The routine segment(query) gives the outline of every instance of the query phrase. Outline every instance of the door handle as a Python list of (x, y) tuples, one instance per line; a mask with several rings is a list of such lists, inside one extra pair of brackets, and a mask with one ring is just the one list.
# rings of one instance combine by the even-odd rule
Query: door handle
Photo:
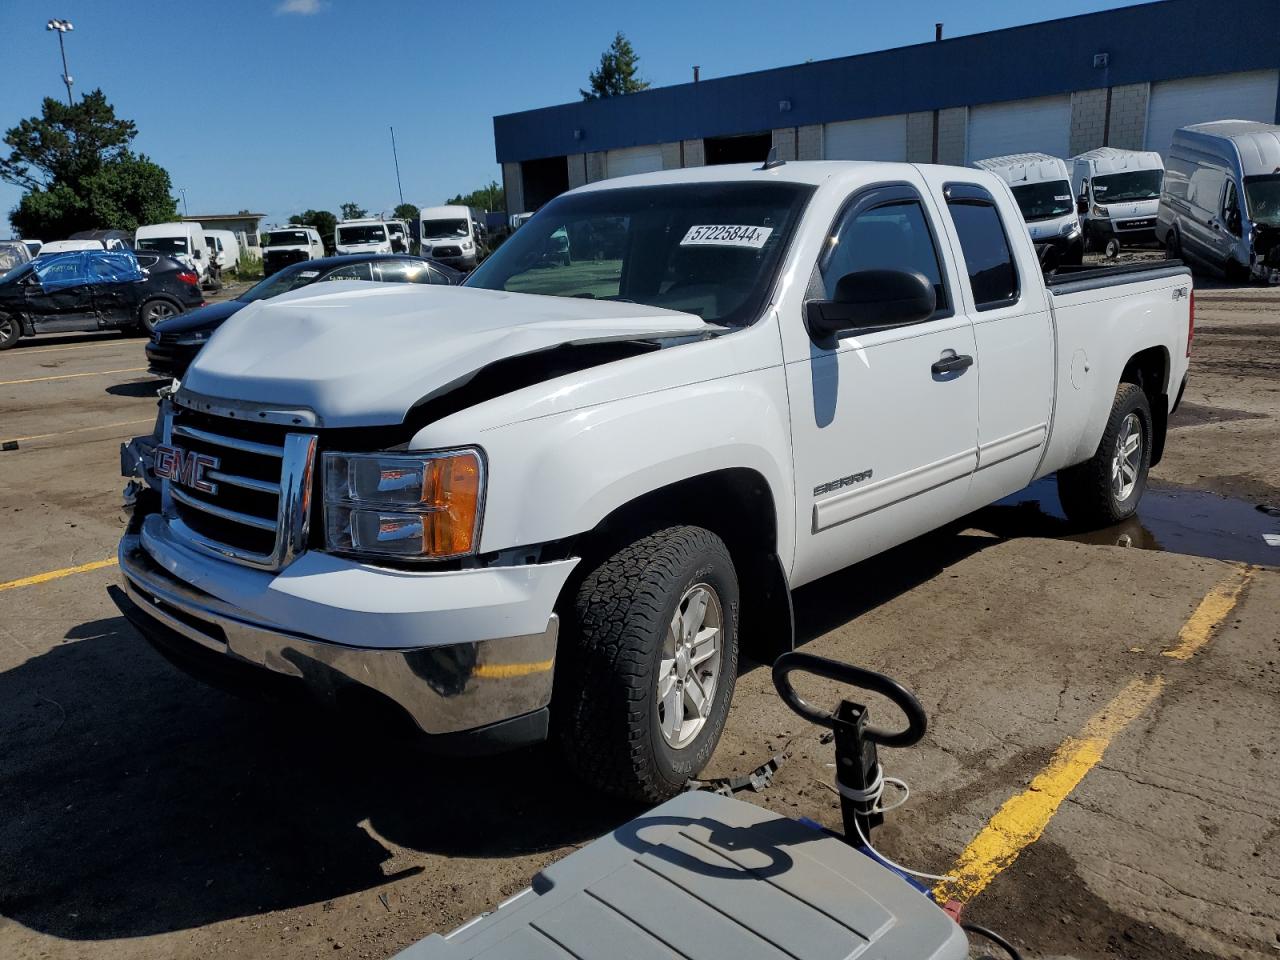
[(969, 355), (951, 355), (938, 360), (931, 365), (931, 372), (935, 375), (942, 375), (962, 372), (974, 363), (973, 357)]

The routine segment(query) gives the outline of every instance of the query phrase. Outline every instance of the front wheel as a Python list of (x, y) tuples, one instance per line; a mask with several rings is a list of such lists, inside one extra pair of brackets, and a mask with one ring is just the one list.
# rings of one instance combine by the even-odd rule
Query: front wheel
[(148, 336), (154, 333), (156, 325), (164, 320), (174, 317), (180, 312), (170, 301), (159, 299), (154, 299), (144, 303), (139, 312), (139, 332)]
[(629, 544), (589, 572), (578, 588), (557, 663), (557, 695), (553, 709), (562, 755), (581, 779), (606, 793), (655, 803), (675, 794), (708, 763), (723, 730), (737, 673), (739, 593), (735, 568), (724, 541), (706, 529), (680, 525), (653, 533)]
[(1121, 383), (1117, 390), (1104, 434), (1096, 452), (1088, 461), (1057, 472), (1059, 498), (1067, 517), (1081, 526), (1092, 528), (1110, 526), (1134, 515), (1146, 487), (1152, 448), (1152, 416), (1147, 396), (1137, 384)]
[(15, 347), (21, 337), (22, 331), (21, 324), (17, 317), (8, 315), (0, 315), (0, 350), (6, 350)]

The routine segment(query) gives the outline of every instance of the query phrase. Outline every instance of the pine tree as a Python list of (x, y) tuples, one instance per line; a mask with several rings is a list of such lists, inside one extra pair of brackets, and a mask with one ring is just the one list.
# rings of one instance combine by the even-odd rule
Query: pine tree
[(650, 83), (637, 77), (638, 56), (630, 43), (622, 33), (618, 32), (608, 50), (601, 55), (599, 68), (589, 74), (589, 89), (579, 89), (584, 100), (593, 100), (634, 93), (648, 88)]

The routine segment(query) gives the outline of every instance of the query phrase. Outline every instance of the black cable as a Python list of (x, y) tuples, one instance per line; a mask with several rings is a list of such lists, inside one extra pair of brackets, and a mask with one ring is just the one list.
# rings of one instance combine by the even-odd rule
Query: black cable
[(978, 935), (996, 944), (1009, 954), (1015, 960), (1023, 960), (1021, 954), (1013, 945), (1000, 935), (985, 927), (971, 923), (964, 923), (960, 925), (964, 931)]

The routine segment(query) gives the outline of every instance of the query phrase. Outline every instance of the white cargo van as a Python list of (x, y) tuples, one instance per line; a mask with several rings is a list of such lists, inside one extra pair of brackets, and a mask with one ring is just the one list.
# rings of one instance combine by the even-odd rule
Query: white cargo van
[(1234, 279), (1248, 278), (1280, 284), (1280, 126), (1251, 121), (1223, 120), (1184, 127), (1174, 132), (1157, 218), (1157, 232), (1170, 258), (1186, 260), (1193, 266)]
[(392, 235), (388, 223), (379, 219), (356, 219), (339, 222), (336, 227), (334, 237), (336, 254), (392, 253)]
[(1156, 238), (1156, 218), (1164, 176), (1164, 161), (1158, 152), (1125, 150), (1112, 147), (1100, 147), (1072, 158), (1072, 183), (1083, 225), (1086, 249), (1107, 248), (1110, 253), (1122, 246), (1154, 242)]
[(139, 227), (135, 233), (134, 248), (164, 254), (178, 260), (198, 274), (203, 285), (209, 281), (209, 264), (210, 252), (202, 225), (195, 222), (170, 222)]
[(233, 231), (212, 229), (204, 232), (213, 256), (215, 256), (220, 269), (224, 271), (238, 269), (241, 256), (239, 240)]
[(996, 174), (1009, 184), (1043, 266), (1049, 268), (1062, 264), (1081, 264), (1083, 256), (1083, 238), (1066, 164), (1062, 159), (1041, 153), (1024, 153), (977, 160), (972, 165)]
[(421, 254), (461, 270), (473, 270), (479, 262), (479, 241), (478, 230), (469, 207), (457, 205), (422, 208), (420, 215)]

